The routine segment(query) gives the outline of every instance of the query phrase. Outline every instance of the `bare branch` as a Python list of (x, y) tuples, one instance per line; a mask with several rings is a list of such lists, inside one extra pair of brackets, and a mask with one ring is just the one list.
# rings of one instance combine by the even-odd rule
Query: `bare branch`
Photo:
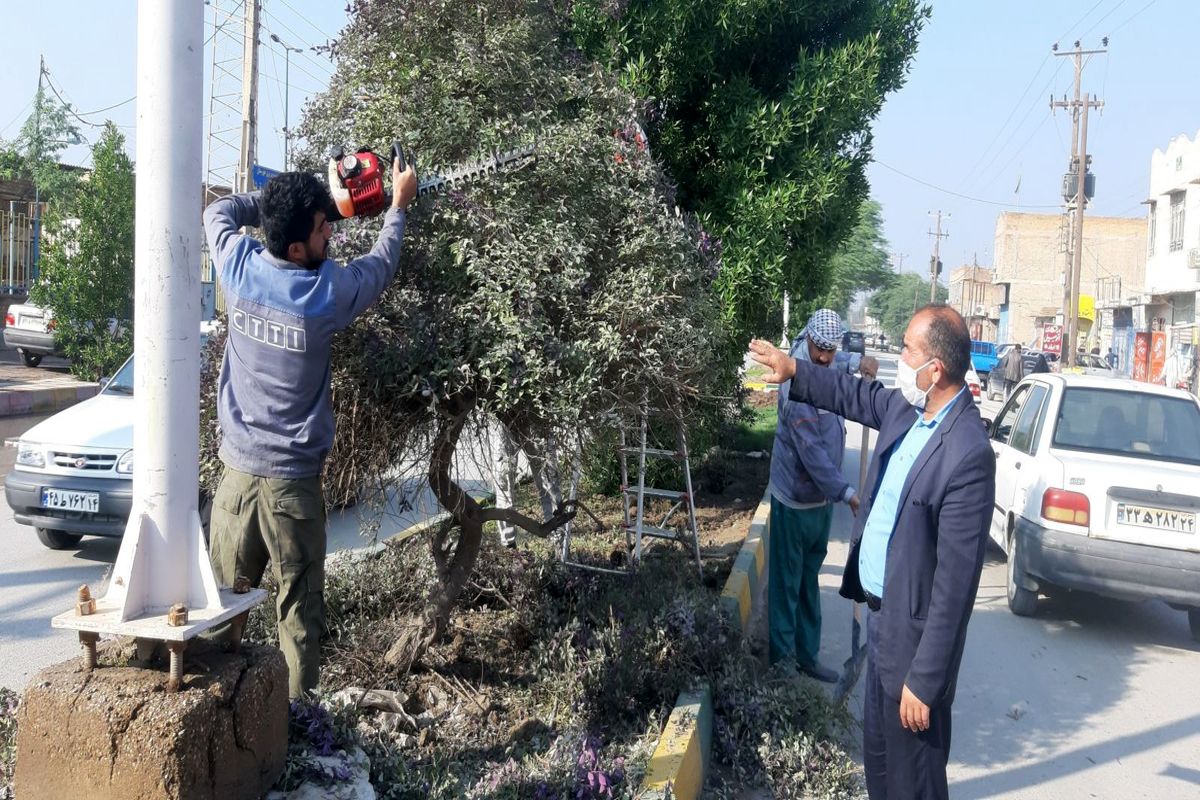
[(573, 520), (577, 513), (577, 501), (568, 501), (560, 505), (554, 516), (542, 523), (511, 508), (497, 508), (481, 509), (480, 514), (480, 520), (484, 522), (491, 521), (505, 521), (517, 526), (536, 536), (545, 538), (558, 528)]

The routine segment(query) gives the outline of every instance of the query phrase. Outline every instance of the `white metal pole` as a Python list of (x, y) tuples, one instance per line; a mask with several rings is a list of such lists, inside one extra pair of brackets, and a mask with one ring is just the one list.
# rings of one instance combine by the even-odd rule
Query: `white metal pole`
[[(133, 506), (108, 589), (92, 614), (80, 616), (71, 611), (52, 620), (56, 627), (182, 642), (259, 602), (265, 593), (260, 590), (239, 594), (218, 591), (209, 561), (198, 516), (200, 260), (202, 243), (200, 189), (201, 183), (203, 0), (142, 0), (138, 5), (135, 269), (135, 396)], [(187, 621), (182, 624), (166, 618), (167, 609), (180, 602), (187, 608)]]
[(190, 527), (189, 512), (197, 506), (198, 487), (199, 351), (200, 297), (199, 274), (202, 233), (197, 193), (202, 181), (203, 2), (166, 2), (144, 0), (139, 4), (138, 61), (155, 67), (138, 66), (138, 91), (135, 259), (136, 356), (135, 397), (139, 407), (134, 430), (134, 508), (148, 515), (161, 550), (155, 548), (155, 583), (179, 589), (188, 586), (188, 558), (182, 533)]

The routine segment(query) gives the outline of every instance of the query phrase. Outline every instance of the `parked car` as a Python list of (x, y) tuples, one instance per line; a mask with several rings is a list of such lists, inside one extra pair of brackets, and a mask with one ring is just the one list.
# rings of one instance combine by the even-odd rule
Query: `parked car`
[(982, 393), (983, 391), (979, 376), (973, 367), (969, 367), (965, 379), (968, 389), (971, 393), (974, 401), (978, 406), (982, 401)]
[(1076, 358), (1076, 364), (1081, 370), (1083, 374), (1097, 375), (1103, 377), (1110, 377), (1115, 374), (1111, 366), (1103, 357), (1095, 354), (1079, 354)]
[[(130, 356), (111, 379), (105, 382), (100, 393), (54, 415), (29, 429), (14, 442), (17, 452), (14, 467), (5, 480), (5, 496), (17, 523), (33, 526), (41, 543), (54, 550), (76, 546), (83, 535), (122, 537), (132, 506), (134, 398), (134, 356)], [(202, 521), (207, 521), (208, 499), (202, 492), (199, 499)], [(202, 342), (212, 330), (212, 324), (201, 323)]]
[(985, 341), (971, 340), (971, 364), (981, 381), (981, 386), (986, 387), (990, 374), (995, 367), (999, 359), (999, 354), (995, 343)]
[[(1042, 374), (1057, 372), (1057, 354), (1033, 350), (1022, 349), (1023, 375)], [(988, 400), (1003, 400), (1003, 382), (997, 374), (997, 380), (985, 387), (985, 393)], [(1001, 359), (1013, 345), (1005, 345), (1002, 349)]]
[(847, 352), (853, 352), (865, 355), (865, 338), (863, 332), (853, 331), (848, 331), (843, 334), (842, 345), (842, 349)]
[(4, 340), (5, 346), (16, 350), (27, 367), (37, 367), (45, 355), (62, 356), (63, 352), (55, 340), (53, 310), (26, 303), (10, 305), (5, 317)]
[(1123, 598), (1158, 598), (1187, 613), (1193, 638), (1200, 640), (1200, 534), (1196, 527), (1200, 506), (1200, 402), (1187, 392), (1119, 379), (1076, 374), (1038, 374), (1021, 381), (989, 429), (996, 458), (996, 494), (991, 535), (1008, 556), (1008, 605), (1015, 615), (1035, 615), (1040, 594), (1053, 585)]
[(133, 437), (134, 408), (133, 397), (133, 359), (132, 355), (97, 395), (51, 416), (22, 434), (16, 442), (17, 454), (14, 466), (5, 481), (5, 495), (17, 523), (33, 526), (41, 543), (54, 550), (75, 546), (84, 534), (115, 537), (122, 537), (132, 505)]

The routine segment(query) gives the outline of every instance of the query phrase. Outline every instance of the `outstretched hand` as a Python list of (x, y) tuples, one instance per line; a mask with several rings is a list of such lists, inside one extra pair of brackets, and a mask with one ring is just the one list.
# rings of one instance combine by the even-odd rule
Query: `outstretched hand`
[(770, 372), (763, 377), (764, 382), (780, 384), (794, 376), (796, 371), (795, 361), (784, 352), (765, 340), (755, 339), (750, 344), (750, 354), (754, 361), (768, 368)]

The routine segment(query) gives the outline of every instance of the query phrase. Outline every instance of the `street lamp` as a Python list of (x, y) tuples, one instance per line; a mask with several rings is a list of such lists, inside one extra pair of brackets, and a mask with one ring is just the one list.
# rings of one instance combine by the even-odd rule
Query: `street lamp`
[(293, 48), (282, 41), (276, 34), (272, 33), (269, 38), (285, 49), (285, 96), (284, 100), (285, 110), (285, 118), (284, 133), (285, 139), (284, 162), (284, 172), (288, 171), (288, 163), (290, 144), (289, 101), (290, 75), (290, 52), (303, 53), (302, 48)]

